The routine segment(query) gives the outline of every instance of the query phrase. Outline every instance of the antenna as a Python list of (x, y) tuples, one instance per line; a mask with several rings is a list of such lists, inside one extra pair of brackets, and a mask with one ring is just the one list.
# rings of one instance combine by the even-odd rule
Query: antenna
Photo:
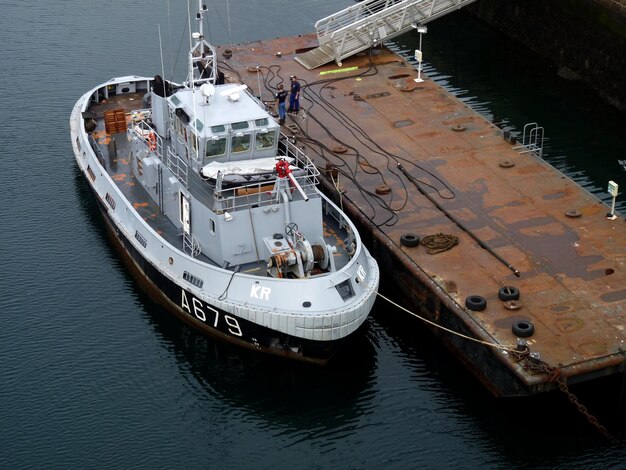
[[(161, 75), (165, 81), (166, 77), (164, 70), (163, 49), (162, 44), (161, 31), (160, 24), (158, 25), (159, 45), (160, 49), (161, 67), (162, 71), (161, 72)], [(164, 91), (167, 98), (167, 89), (168, 87), (164, 85)]]

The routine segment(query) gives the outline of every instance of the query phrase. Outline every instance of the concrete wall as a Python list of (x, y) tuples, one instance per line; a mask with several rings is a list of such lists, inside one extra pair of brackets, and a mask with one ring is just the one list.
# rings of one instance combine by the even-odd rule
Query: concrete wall
[(626, 110), (626, 30), (626, 0), (480, 0), (466, 8), (466, 10), (553, 62), (557, 68), (560, 75), (567, 79), (580, 80), (587, 84), (608, 102), (622, 110)]

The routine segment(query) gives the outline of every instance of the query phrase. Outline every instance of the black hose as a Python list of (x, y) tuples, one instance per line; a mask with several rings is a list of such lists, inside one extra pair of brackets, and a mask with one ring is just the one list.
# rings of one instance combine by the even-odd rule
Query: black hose
[(476, 241), (480, 247), (485, 249), (514, 273), (516, 277), (520, 277), (520, 273), (518, 270), (505, 260), (483, 241), (477, 236), (461, 222), (457, 219), (449, 212), (444, 208), (427, 193), (426, 193), (416, 181), (414, 177), (405, 170), (401, 163), (397, 163), (398, 168), (402, 171), (407, 178), (411, 181), (421, 194), (425, 196), (441, 211), (453, 222)]

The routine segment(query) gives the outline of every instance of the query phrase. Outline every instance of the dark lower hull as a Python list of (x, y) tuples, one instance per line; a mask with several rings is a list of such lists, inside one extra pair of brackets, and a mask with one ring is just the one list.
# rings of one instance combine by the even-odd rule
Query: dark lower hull
[(281, 357), (322, 365), (326, 364), (345, 340), (327, 341), (314, 341), (296, 337), (261, 326), (212, 306), (203, 301), (165, 276), (147, 260), (140, 253), (109, 218), (107, 209), (96, 195), (99, 208), (106, 223), (107, 230), (113, 243), (132, 275), (149, 295), (189, 325), (203, 333), (249, 349)]

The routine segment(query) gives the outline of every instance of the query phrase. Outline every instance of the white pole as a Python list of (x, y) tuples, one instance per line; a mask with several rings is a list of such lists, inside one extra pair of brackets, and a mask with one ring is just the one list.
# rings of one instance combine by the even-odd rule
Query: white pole
[(308, 202), (309, 198), (308, 197), (293, 175), (290, 171), (287, 176), (289, 177), (290, 181), (291, 181), (302, 196), (304, 200)]
[(417, 29), (419, 36), (419, 48), (415, 52), (415, 57), (418, 62), (418, 77), (414, 81), (418, 83), (424, 81), (421, 79), (422, 57), (423, 59), (422, 48), (422, 38), (423, 34), (427, 32), (427, 26), (422, 26), (414, 25)]
[(418, 81), (421, 81), (421, 74), (422, 54), (421, 55), (422, 48), (422, 37), (423, 35), (420, 31), (419, 36), (419, 45), (420, 55), (418, 65)]
[(608, 188), (607, 192), (612, 196), (612, 201), (610, 213), (607, 214), (607, 218), (610, 220), (614, 220), (618, 217), (615, 214), (615, 208), (616, 198), (618, 194), (619, 188), (618, 184), (613, 181), (609, 181)]
[(615, 210), (616, 198), (614, 195), (612, 198), (612, 203), (611, 207), (610, 216), (611, 219), (615, 219)]

